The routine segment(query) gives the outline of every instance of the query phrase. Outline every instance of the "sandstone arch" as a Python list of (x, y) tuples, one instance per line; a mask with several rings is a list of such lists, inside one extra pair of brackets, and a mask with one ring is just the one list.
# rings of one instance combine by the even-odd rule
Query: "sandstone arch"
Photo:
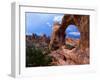
[[(61, 24), (59, 28), (56, 32), (56, 36), (55, 34), (55, 31), (52, 36), (53, 38), (52, 37), (50, 43), (50, 47), (54, 44), (54, 40), (57, 39), (59, 44), (59, 47), (64, 44), (65, 40), (65, 34), (66, 36), (65, 31), (68, 26), (68, 25), (73, 24), (77, 26), (79, 30), (81, 35), (80, 39), (80, 43), (79, 47), (83, 50), (86, 50), (84, 49), (89, 48), (89, 16), (87, 15), (71, 15), (65, 14), (63, 17)], [(55, 36), (53, 36), (54, 34)]]

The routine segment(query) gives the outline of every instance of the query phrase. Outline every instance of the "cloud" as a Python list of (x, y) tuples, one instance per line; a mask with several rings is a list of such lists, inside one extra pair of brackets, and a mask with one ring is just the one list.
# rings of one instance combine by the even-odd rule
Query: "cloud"
[(68, 32), (79, 32), (78, 28), (76, 27), (78, 26), (73, 25), (69, 25), (66, 30)]
[(52, 28), (52, 24), (49, 23), (49, 22), (45, 23), (49, 26), (48, 27)]
[(69, 32), (68, 34), (70, 35), (79, 36), (80, 36), (80, 32)]
[(40, 36), (41, 36), (45, 33), (39, 32), (34, 33)]
[(61, 25), (61, 23), (63, 16), (64, 15), (60, 16), (55, 16), (53, 20), (55, 22), (59, 22)]
[(52, 26), (49, 22), (45, 23), (50, 27), (52, 27)]
[(32, 33), (26, 33), (26, 35), (32, 35)]

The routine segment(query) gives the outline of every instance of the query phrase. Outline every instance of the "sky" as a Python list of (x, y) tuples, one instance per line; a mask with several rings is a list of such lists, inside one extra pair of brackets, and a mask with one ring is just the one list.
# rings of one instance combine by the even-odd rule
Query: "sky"
[[(25, 21), (26, 25), (26, 35), (32, 35), (30, 34), (34, 33), (38, 35), (41, 35), (46, 34), (47, 36), (51, 36), (52, 30), (52, 26), (55, 21), (59, 22), (60, 24), (62, 20), (62, 19), (64, 15), (65, 14), (57, 14), (43, 13), (37, 13), (27, 12), (26, 14), (25, 12), (25, 16), (26, 20), (25, 18), (26, 22)], [(80, 34), (76, 26), (74, 25), (69, 25), (67, 29), (66, 28), (67, 37), (78, 38), (80, 37)]]
[(67, 36), (66, 37), (74, 38), (75, 39), (79, 39), (80, 37), (80, 33), (77, 27), (78, 26), (73, 25), (69, 25), (66, 30)]

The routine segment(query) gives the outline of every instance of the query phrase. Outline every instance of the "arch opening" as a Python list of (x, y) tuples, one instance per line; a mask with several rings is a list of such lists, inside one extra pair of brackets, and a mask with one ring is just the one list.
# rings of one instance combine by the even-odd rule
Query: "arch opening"
[(80, 32), (77, 26), (73, 24), (72, 24), (68, 25), (68, 26), (65, 31), (66, 33), (66, 38), (79, 39), (80, 39)]
[(80, 38), (81, 35), (79, 30), (77, 26), (73, 24), (69, 24), (66, 29), (65, 32), (66, 36), (65, 37), (65, 44), (67, 49), (72, 49), (79, 46)]

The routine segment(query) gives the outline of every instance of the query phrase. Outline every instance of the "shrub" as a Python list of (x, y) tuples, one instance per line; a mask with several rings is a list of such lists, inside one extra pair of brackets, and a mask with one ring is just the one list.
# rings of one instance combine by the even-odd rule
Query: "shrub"
[(75, 48), (75, 47), (69, 44), (66, 44), (67, 49), (71, 50), (71, 49)]
[(43, 54), (43, 51), (41, 49), (37, 48), (34, 47), (36, 46), (31, 46), (33, 47), (27, 47), (26, 50), (26, 67), (40, 66), (49, 66), (52, 60), (51, 57), (46, 54)]

